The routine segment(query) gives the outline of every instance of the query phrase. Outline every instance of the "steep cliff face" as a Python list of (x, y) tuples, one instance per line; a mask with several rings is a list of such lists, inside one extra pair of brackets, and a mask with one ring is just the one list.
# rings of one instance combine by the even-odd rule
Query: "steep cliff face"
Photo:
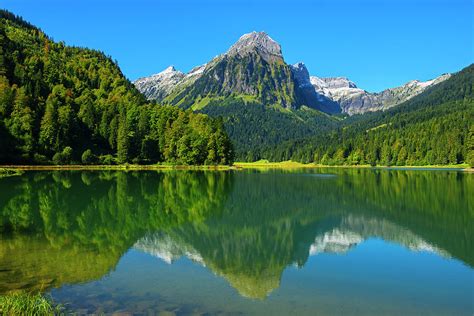
[(309, 72), (306, 67), (305, 64), (300, 62), (292, 66), (291, 67), (294, 77), (299, 89), (299, 94), (301, 102), (309, 107), (318, 109), (323, 112), (333, 114), (341, 112), (341, 109), (338, 103), (317, 90), (313, 85), (311, 79)]

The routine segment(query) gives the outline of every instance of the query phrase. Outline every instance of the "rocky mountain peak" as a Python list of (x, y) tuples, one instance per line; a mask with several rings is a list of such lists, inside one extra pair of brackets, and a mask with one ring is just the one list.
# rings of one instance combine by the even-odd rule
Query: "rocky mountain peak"
[(292, 70), (294, 76), (297, 82), (300, 87), (311, 87), (312, 85), (310, 79), (309, 71), (308, 70), (304, 63), (300, 62), (290, 66)]
[(174, 66), (172, 65), (168, 67), (163, 71), (160, 73), (167, 73), (176, 72), (176, 70)]
[(347, 78), (345, 77), (335, 77), (333, 78), (324, 78), (325, 81), (329, 89), (330, 88), (336, 89), (339, 88), (357, 88), (356, 84)]
[(255, 32), (245, 34), (231, 47), (227, 53), (227, 55), (232, 56), (239, 55), (244, 56), (252, 52), (256, 52), (266, 59), (278, 58), (282, 58), (281, 46), (268, 35), (264, 32)]
[(164, 70), (157, 74), (155, 74), (149, 77), (141, 78), (135, 81), (134, 84), (137, 88), (140, 91), (146, 95), (147, 99), (154, 100), (160, 100), (170, 93), (172, 90), (186, 75), (181, 72), (176, 70), (174, 66), (169, 66)]
[(309, 76), (309, 72), (306, 66), (303, 62), (299, 62), (291, 66), (293, 69), (303, 73), (307, 74), (308, 78)]

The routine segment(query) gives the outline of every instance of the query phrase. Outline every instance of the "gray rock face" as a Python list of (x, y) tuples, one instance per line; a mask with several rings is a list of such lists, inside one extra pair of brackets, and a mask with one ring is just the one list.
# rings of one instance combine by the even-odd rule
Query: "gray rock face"
[(326, 113), (332, 113), (330, 114), (339, 113), (341, 110), (339, 104), (318, 91), (313, 85), (309, 73), (305, 64), (300, 62), (294, 65), (290, 66), (294, 77), (299, 89), (300, 97), (302, 103), (310, 107), (318, 109)]
[[(341, 77), (331, 77), (327, 78), (317, 78), (322, 82), (322, 86), (328, 89), (334, 89), (353, 88), (357, 88), (356, 84), (348, 79), (349, 78)], [(318, 77), (314, 77), (312, 78), (316, 78)]]
[(253, 32), (244, 35), (230, 48), (226, 54), (229, 56), (235, 56), (237, 55), (243, 57), (250, 53), (257, 52), (265, 60), (270, 62), (276, 59), (282, 60), (283, 58), (281, 48), (281, 46), (271, 38), (264, 32)]
[(312, 87), (312, 85), (310, 79), (309, 70), (308, 72), (307, 68), (304, 63), (301, 62), (290, 66), (294, 75), (295, 79), (298, 84), (300, 88)]

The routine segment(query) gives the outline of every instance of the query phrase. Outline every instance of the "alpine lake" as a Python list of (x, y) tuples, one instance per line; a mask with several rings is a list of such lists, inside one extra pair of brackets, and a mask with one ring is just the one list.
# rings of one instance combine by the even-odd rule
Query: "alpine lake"
[(456, 170), (439, 170), (314, 168), (288, 170), (164, 171), (27, 171), (23, 175), (0, 179), (0, 295), (20, 291), (41, 291), (76, 314), (196, 315), (472, 315), (474, 311), (474, 175)]

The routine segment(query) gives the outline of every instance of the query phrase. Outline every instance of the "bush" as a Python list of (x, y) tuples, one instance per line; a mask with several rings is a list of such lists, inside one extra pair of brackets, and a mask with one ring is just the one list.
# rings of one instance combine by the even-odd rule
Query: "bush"
[(68, 146), (64, 148), (62, 153), (64, 164), (70, 164), (72, 160), (73, 152), (72, 148)]
[(52, 160), (54, 164), (59, 165), (70, 164), (72, 160), (72, 157), (73, 151), (71, 147), (67, 146), (68, 147), (65, 147), (61, 153), (57, 153), (53, 156)]
[(50, 162), (46, 156), (39, 154), (34, 154), (34, 158), (33, 156), (34, 161), (36, 164), (45, 165), (50, 163)]
[(92, 164), (96, 163), (97, 159), (97, 158), (90, 149), (86, 149), (88, 150), (84, 151), (81, 157), (82, 163), (85, 164)]
[(62, 153), (57, 153), (53, 156), (52, 160), (55, 165), (59, 165), (64, 163), (63, 162)]
[(0, 168), (0, 178), (12, 176), (22, 175), (24, 172), (21, 170), (5, 168)]
[(113, 156), (109, 154), (109, 155), (100, 156), (100, 163), (103, 165), (112, 165), (116, 164), (116, 160)]

